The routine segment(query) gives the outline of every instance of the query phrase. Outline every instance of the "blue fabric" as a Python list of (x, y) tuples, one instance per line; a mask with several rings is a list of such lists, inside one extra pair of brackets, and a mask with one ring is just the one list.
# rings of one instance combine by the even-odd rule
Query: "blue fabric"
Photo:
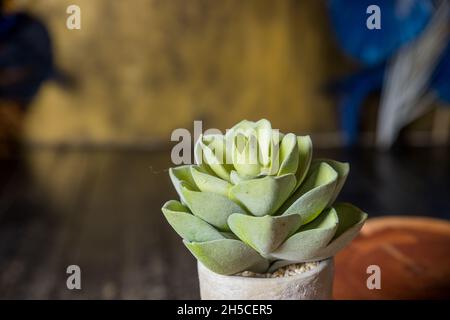
[(13, 16), (3, 16), (0, 25), (0, 68), (2, 75), (12, 71), (21, 76), (11, 79), (5, 78), (0, 85), (0, 99), (5, 99), (19, 102), (22, 106), (27, 106), (38, 90), (43, 81), (49, 78), (53, 72), (53, 58), (51, 42), (47, 29), (40, 21), (35, 18), (24, 13), (19, 13)]
[(368, 95), (381, 89), (384, 77), (385, 69), (385, 64), (371, 68), (367, 68), (358, 73), (344, 79), (338, 86), (341, 92), (341, 96), (339, 104), (341, 126), (344, 133), (344, 137), (346, 145), (354, 145), (357, 141), (359, 130), (360, 117), (364, 100), (366, 99)]
[[(328, 0), (328, 7), (331, 20), (332, 28), (335, 33), (340, 46), (346, 54), (364, 64), (373, 66), (384, 61), (403, 45), (416, 37), (424, 28), (432, 15), (434, 9), (431, 0)], [(367, 28), (366, 22), (370, 15), (365, 12), (370, 5), (378, 5), (381, 10), (381, 29), (377, 29), (371, 30)]]
[(450, 43), (448, 43), (446, 48), (436, 68), (432, 78), (431, 86), (433, 90), (435, 90), (440, 100), (450, 105)]

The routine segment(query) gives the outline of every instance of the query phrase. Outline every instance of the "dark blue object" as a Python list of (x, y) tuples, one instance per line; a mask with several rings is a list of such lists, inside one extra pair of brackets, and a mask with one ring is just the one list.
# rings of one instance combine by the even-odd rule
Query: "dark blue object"
[(432, 80), (431, 86), (433, 90), (435, 90), (440, 100), (446, 103), (450, 104), (450, 43), (448, 43), (446, 48), (444, 52), (441, 57), (440, 61), (437, 66), (433, 75)]
[(25, 13), (19, 13), (12, 15), (3, 15), (0, 11), (0, 99), (10, 100), (18, 102), (22, 106), (27, 106), (38, 90), (43, 81), (49, 78), (54, 73), (52, 47), (49, 35), (47, 29), (39, 20)]
[(17, 21), (16, 16), (17, 15), (13, 15), (5, 16), (0, 13), (0, 39), (4, 36), (8, 34), (8, 33), (15, 25)]
[[(363, 69), (355, 74), (342, 78), (334, 88), (340, 95), (339, 109), (341, 125), (344, 132), (346, 144), (350, 146), (357, 142), (358, 130), (363, 103), (369, 94), (382, 88), (386, 66), (386, 62), (400, 47), (416, 38), (425, 28), (434, 12), (433, 0), (328, 0), (328, 6), (332, 28), (343, 51), (349, 56), (362, 64)], [(373, 4), (380, 8), (381, 29), (369, 29), (366, 24), (372, 13), (367, 13), (367, 8)], [(439, 73), (435, 76), (436, 88), (442, 97), (448, 97), (448, 88), (445, 76)]]
[[(383, 62), (396, 51), (399, 47), (415, 38), (424, 28), (432, 15), (434, 8), (431, 0), (329, 0), (328, 2), (332, 28), (336, 35), (339, 43), (345, 53), (351, 57), (366, 65), (374, 65)], [(381, 29), (377, 29), (371, 30), (367, 28), (366, 22), (370, 14), (366, 13), (367, 9), (371, 5), (377, 5), (381, 10)]]
[(340, 118), (341, 125), (344, 132), (344, 137), (346, 145), (352, 145), (356, 143), (359, 130), (360, 115), (364, 100), (372, 93), (381, 89), (384, 77), (385, 69), (385, 63), (377, 66), (366, 68), (359, 72), (344, 78), (332, 84), (330, 88), (334, 93), (339, 95), (340, 100), (339, 104)]

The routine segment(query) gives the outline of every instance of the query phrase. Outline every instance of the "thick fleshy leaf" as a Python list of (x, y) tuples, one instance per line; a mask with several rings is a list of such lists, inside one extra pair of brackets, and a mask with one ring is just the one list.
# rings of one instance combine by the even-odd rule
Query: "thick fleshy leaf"
[(301, 227), (299, 231), (286, 240), (279, 248), (270, 254), (271, 258), (302, 262), (315, 260), (319, 250), (324, 249), (333, 237), (337, 229), (338, 223), (338, 217), (334, 208), (329, 208), (313, 221), (308, 224)]
[(234, 137), (233, 144), (233, 163), (234, 167), (238, 173), (242, 176), (247, 176), (254, 177), (260, 174), (261, 167), (258, 161), (258, 143), (256, 135), (256, 131), (252, 133), (249, 133), (249, 137), (243, 134), (238, 134)]
[[(227, 148), (232, 147), (234, 144), (237, 135), (243, 135), (245, 136), (249, 134), (253, 134), (253, 135), (257, 136), (256, 125), (256, 123), (251, 121), (246, 120), (242, 120), (242, 121), (233, 126), (232, 128), (227, 130), (224, 139), (226, 143)], [(227, 151), (231, 154), (231, 150), (227, 150)]]
[(244, 181), (255, 179), (262, 178), (265, 176), (261, 174), (261, 175), (256, 177), (242, 176), (237, 173), (237, 171), (233, 170), (230, 174), (230, 179), (231, 183), (235, 185), (240, 183)]
[(237, 131), (242, 130), (254, 129), (256, 125), (255, 122), (247, 120), (241, 120), (240, 122), (234, 125), (231, 129), (227, 130), (227, 135), (233, 135), (233, 133)]
[(349, 244), (357, 235), (362, 227), (364, 223), (367, 218), (367, 214), (363, 212), (358, 208), (350, 204), (346, 203), (341, 203), (334, 206), (337, 213), (339, 221), (339, 225), (337, 230), (333, 238), (326, 248), (323, 249), (318, 252), (317, 257), (319, 259), (324, 259), (335, 255), (339, 251)]
[(257, 217), (239, 214), (232, 214), (228, 219), (228, 225), (235, 235), (260, 253), (264, 256), (276, 249), (282, 242), (296, 231), (300, 227), (301, 219), (299, 215), (277, 216), (273, 217), (268, 215), (261, 217)]
[(312, 150), (312, 142), (310, 136), (298, 136), (297, 141), (299, 153), (299, 157), (298, 168), (296, 174), (297, 184), (295, 189), (297, 190), (304, 180), (308, 172), (312, 158), (313, 151)]
[(293, 264), (298, 263), (297, 261), (281, 260), (277, 260), (273, 262), (272, 262), (266, 272), (268, 273), (272, 273), (276, 271), (280, 268)]
[(237, 184), (243, 181), (248, 180), (250, 180), (245, 177), (241, 177), (237, 172), (238, 171), (232, 170), (230, 174), (230, 180), (232, 184)]
[(206, 163), (217, 176), (225, 180), (229, 181), (229, 174), (232, 169), (232, 165), (227, 163), (227, 159), (225, 141), (222, 135), (207, 135), (205, 136), (200, 136), (200, 137), (196, 144), (194, 152), (196, 159), (197, 164), (204, 164)]
[(226, 238), (221, 233), (206, 222), (190, 213), (188, 208), (176, 200), (173, 200), (166, 202), (162, 208), (164, 215), (169, 223), (173, 228), (182, 238), (191, 242), (201, 242)]
[(186, 246), (197, 259), (207, 268), (216, 273), (226, 275), (231, 275), (242, 271), (265, 272), (267, 269), (269, 264), (267, 260), (262, 257), (254, 250), (239, 240), (224, 239), (198, 243), (183, 241)]
[(334, 193), (337, 180), (337, 172), (329, 165), (323, 162), (311, 167), (311, 170), (304, 183), (290, 198), (283, 206), (281, 209), (282, 215), (296, 214), (301, 215), (302, 223), (304, 224), (309, 222), (316, 218), (326, 207)]
[(261, 164), (264, 166), (270, 166), (270, 157), (272, 138), (272, 127), (269, 121), (265, 119), (260, 119), (256, 124), (257, 136), (258, 140)]
[(214, 193), (193, 191), (182, 185), (181, 187), (183, 196), (186, 200), (186, 204), (194, 215), (204, 220), (222, 231), (228, 231), (229, 229), (227, 222), (228, 217), (233, 213), (246, 213), (246, 211), (237, 204), (228, 198), (222, 195)]
[(227, 239), (231, 239), (238, 240), (240, 239), (234, 234), (230, 231), (231, 232), (220, 232), (223, 237)]
[(203, 152), (202, 148), (203, 142), (203, 134), (201, 134), (198, 138), (194, 145), (194, 159), (196, 164), (199, 165), (204, 165)]
[(281, 164), (280, 161), (280, 146), (283, 139), (285, 135), (276, 130), (272, 130), (272, 137), (270, 141), (269, 160), (269, 165), (263, 166), (261, 169), (261, 175), (277, 175), (280, 169)]
[(293, 174), (277, 177), (267, 176), (263, 178), (249, 180), (241, 182), (230, 189), (230, 196), (244, 205), (252, 215), (259, 216), (270, 215), (276, 212), (276, 211), (288, 197), (295, 186), (296, 181)]
[(279, 149), (280, 155), (280, 167), (278, 173), (279, 176), (286, 174), (296, 174), (298, 169), (299, 157), (299, 151), (298, 147), (297, 138), (294, 134), (290, 133), (285, 135), (281, 143), (280, 150)]
[(193, 178), (191, 174), (191, 169), (192, 165), (183, 165), (185, 166), (181, 166), (174, 168), (170, 168), (169, 171), (169, 175), (172, 182), (179, 196), (183, 203), (187, 203), (186, 202), (182, 193), (182, 189), (181, 187), (182, 183), (189, 186), (189, 188), (193, 190), (197, 190), (197, 187)]
[(197, 166), (191, 166), (191, 173), (192, 177), (200, 191), (206, 192), (210, 192), (220, 194), (226, 196), (228, 196), (229, 189), (232, 185), (227, 181), (217, 177), (213, 175), (213, 173), (208, 172), (207, 169)]
[(336, 185), (333, 197), (330, 200), (328, 205), (332, 205), (336, 199), (342, 189), (344, 185), (350, 170), (350, 167), (348, 163), (327, 159), (314, 160), (324, 162), (330, 165), (338, 174), (338, 176)]

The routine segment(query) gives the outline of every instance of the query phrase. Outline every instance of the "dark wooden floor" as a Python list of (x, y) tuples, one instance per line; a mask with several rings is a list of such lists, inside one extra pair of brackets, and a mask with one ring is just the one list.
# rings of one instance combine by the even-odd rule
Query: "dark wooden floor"
[[(130, 299), (194, 299), (199, 298), (195, 261), (163, 218), (160, 208), (165, 201), (176, 197), (169, 180), (167, 170), (170, 165), (169, 152), (34, 150), (12, 159), (0, 160), (0, 298), (39, 299), (119, 298)], [(330, 157), (351, 162), (351, 174), (339, 199), (355, 203), (369, 213), (371, 217), (383, 215), (422, 215), (450, 219), (450, 153), (448, 149), (406, 149), (389, 154), (377, 153), (371, 150), (317, 150), (315, 156)], [(80, 265), (82, 272), (82, 291), (69, 291), (66, 287), (66, 267), (72, 264)]]

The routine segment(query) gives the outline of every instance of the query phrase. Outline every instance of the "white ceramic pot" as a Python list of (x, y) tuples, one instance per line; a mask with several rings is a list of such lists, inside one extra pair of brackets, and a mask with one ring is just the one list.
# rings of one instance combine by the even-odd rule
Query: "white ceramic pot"
[(200, 287), (200, 292), (202, 300), (302, 300), (325, 299), (331, 299), (334, 271), (334, 267), (333, 258), (321, 261), (318, 266), (313, 269), (297, 275), (287, 277), (273, 278), (257, 278), (237, 276), (225, 276), (214, 273), (198, 262), (198, 271)]

